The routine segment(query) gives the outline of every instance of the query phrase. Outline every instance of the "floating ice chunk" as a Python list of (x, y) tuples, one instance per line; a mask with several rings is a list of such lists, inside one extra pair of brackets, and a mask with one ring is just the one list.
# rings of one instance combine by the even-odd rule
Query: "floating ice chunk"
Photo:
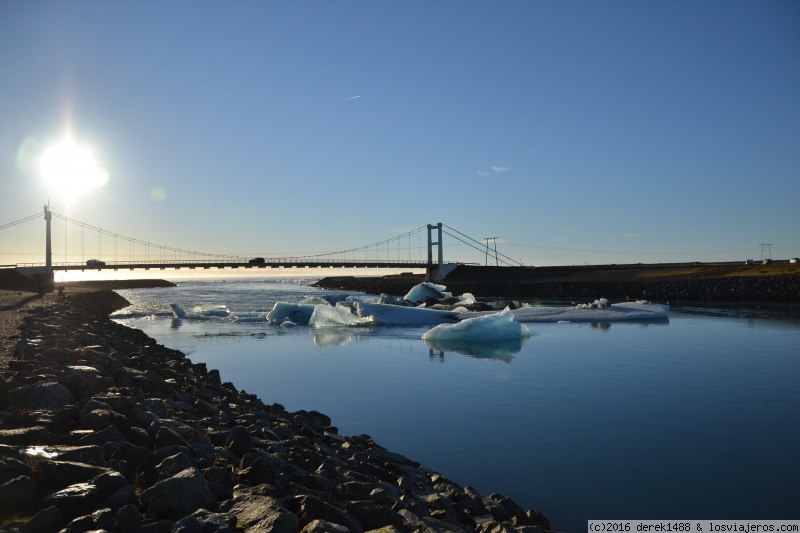
[(295, 323), (290, 320), (286, 319), (281, 322), (280, 325), (281, 328), (289, 328), (294, 327), (297, 325)]
[(307, 325), (315, 308), (315, 304), (299, 304), (283, 302), (276, 302), (271, 310), (266, 317), (269, 322), (273, 323), (277, 323), (284, 319), (288, 319), (297, 324)]
[(458, 297), (459, 301), (454, 305), (459, 306), (466, 306), (471, 305), (477, 303), (477, 301), (473, 294), (469, 293), (465, 293)]
[(440, 341), (453, 340), (478, 342), (483, 341), (494, 341), (526, 338), (532, 334), (526, 326), (515, 321), (514, 314), (507, 308), (503, 311), (466, 319), (456, 324), (441, 324), (431, 329), (422, 336), (422, 340), (436, 340)]
[(193, 307), (192, 313), (199, 317), (221, 317), (223, 318), (229, 316), (231, 312), (226, 306), (222, 305), (202, 306), (198, 305)]
[(587, 308), (596, 309), (607, 309), (610, 305), (608, 300), (604, 298), (599, 299), (590, 304), (578, 304), (575, 308), (582, 309), (589, 309)]
[(351, 312), (347, 307), (343, 306), (317, 305), (315, 308), (309, 321), (309, 326), (315, 328), (345, 327), (352, 326), (363, 326), (372, 324), (372, 317), (361, 317)]
[(359, 317), (371, 317), (374, 325), (430, 325), (446, 323), (454, 323), (458, 321), (459, 313), (452, 311), (442, 311), (417, 307), (410, 307), (364, 302), (355, 302)]
[(246, 313), (248, 314), (238, 315), (233, 319), (233, 322), (238, 323), (251, 323), (266, 322), (266, 313)]
[[(606, 309), (589, 307), (566, 307), (544, 306), (523, 307), (512, 311), (517, 321), (526, 323), (531, 322), (601, 322), (647, 320), (666, 320), (669, 312), (669, 306), (664, 304), (629, 302), (609, 305)], [(459, 318), (464, 319), (483, 315), (486, 313), (474, 312), (460, 314)]]
[(423, 282), (413, 287), (403, 298), (408, 301), (417, 301), (429, 297), (437, 299), (441, 299), (451, 297), (453, 293), (445, 292), (446, 286), (435, 284), (428, 282)]
[(200, 319), (204, 319), (216, 317), (223, 318), (227, 317), (232, 313), (225, 305), (201, 306), (194, 306), (191, 312), (186, 312), (180, 305), (172, 303), (168, 305), (176, 318)]
[(319, 304), (328, 305), (332, 305), (326, 298), (313, 296), (309, 296), (298, 302), (301, 304), (308, 304), (315, 305)]

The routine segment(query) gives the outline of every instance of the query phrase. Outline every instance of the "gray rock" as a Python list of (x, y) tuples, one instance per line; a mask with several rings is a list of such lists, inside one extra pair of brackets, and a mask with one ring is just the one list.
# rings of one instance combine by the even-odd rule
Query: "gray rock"
[(103, 447), (91, 445), (92, 446), (54, 446), (51, 450), (59, 455), (56, 456), (58, 460), (85, 463), (97, 466), (100, 466), (104, 458), (103, 455)]
[(22, 533), (49, 533), (60, 530), (63, 521), (63, 517), (57, 508), (51, 506), (40, 511), (29, 520), (19, 525), (17, 529)]
[(0, 485), (1, 485), (11, 480), (21, 476), (25, 476), (32, 477), (33, 471), (29, 465), (13, 458), (8, 458), (0, 461)]
[(44, 498), (45, 504), (55, 506), (64, 517), (76, 517), (88, 514), (96, 510), (98, 505), (119, 489), (127, 485), (125, 478), (116, 472), (109, 471), (94, 478), (88, 482), (75, 484), (53, 493)]
[(16, 429), (0, 430), (0, 443), (9, 445), (24, 446), (47, 444), (51, 441), (52, 436), (45, 426), (36, 426), (34, 427), (20, 428)]
[(53, 492), (74, 484), (86, 482), (98, 476), (106, 471), (106, 469), (99, 467), (77, 462), (44, 460), (39, 462), (37, 479), (45, 492)]
[(117, 510), (136, 502), (135, 490), (129, 485), (126, 486), (119, 489), (112, 494), (103, 502), (103, 506), (107, 507), (113, 510)]
[(13, 516), (25, 516), (36, 510), (39, 500), (37, 488), (35, 482), (29, 476), (21, 476), (7, 482), (0, 486), (0, 516), (0, 521), (7, 519)]
[(155, 448), (161, 448), (174, 445), (183, 446), (188, 446), (188, 443), (174, 430), (166, 426), (161, 426), (156, 431), (154, 438)]
[(314, 520), (304, 526), (300, 533), (349, 533), (350, 531), (347, 527), (334, 523), (321, 520)]
[(183, 518), (173, 526), (172, 533), (233, 533), (236, 528), (236, 519), (224, 514), (210, 512), (204, 509), (200, 509), (188, 517)]
[(159, 478), (162, 480), (169, 478), (187, 469), (195, 467), (195, 465), (189, 457), (184, 453), (179, 453), (166, 458), (154, 468), (158, 470)]
[(371, 502), (353, 502), (344, 505), (344, 510), (357, 521), (364, 531), (368, 531), (390, 526), (402, 527), (404, 521), (403, 517), (389, 507), (375, 504)]
[(253, 449), (253, 439), (247, 429), (241, 426), (236, 426), (231, 431), (225, 444), (225, 447), (237, 455), (242, 456)]
[(58, 378), (58, 382), (66, 387), (74, 397), (79, 400), (90, 397), (94, 390), (94, 386), (86, 379), (78, 373), (72, 373)]
[(92, 445), (101, 446), (110, 441), (122, 441), (126, 440), (121, 431), (116, 426), (112, 425), (100, 431), (94, 431), (85, 434), (79, 438), (78, 443), (80, 445)]
[(335, 523), (343, 526), (347, 528), (353, 533), (363, 533), (363, 529), (359, 523), (350, 515), (346, 512), (323, 500), (315, 496), (308, 495), (299, 498), (299, 513), (301, 524), (306, 525), (315, 520), (321, 520)]
[(254, 485), (265, 484), (273, 484), (279, 475), (282, 464), (280, 460), (269, 454), (261, 453), (251, 453), (245, 455), (241, 461), (239, 474), (240, 478), (248, 480)]
[(148, 514), (158, 517), (175, 520), (190, 514), (200, 508), (208, 508), (213, 506), (213, 500), (207, 484), (200, 471), (195, 468), (188, 468), (170, 478), (157, 483), (143, 492), (140, 498), (142, 504), (146, 506)]
[(115, 519), (119, 526), (121, 533), (133, 533), (138, 529), (142, 521), (142, 516), (135, 505), (127, 504), (119, 509), (115, 515)]
[(234, 504), (227, 513), (230, 517), (235, 517), (237, 521), (237, 528), (241, 528), (246, 531), (261, 531), (273, 533), (297, 533), (300, 522), (299, 518), (282, 507), (279, 501), (274, 498), (250, 492), (242, 492), (234, 500)]
[[(57, 382), (48, 381), (34, 384), (24, 392), (24, 397), (18, 399), (24, 407), (31, 410), (36, 409), (48, 409), (53, 410), (61, 408), (74, 403), (74, 397), (67, 387)], [(11, 395), (16, 391), (11, 391)]]

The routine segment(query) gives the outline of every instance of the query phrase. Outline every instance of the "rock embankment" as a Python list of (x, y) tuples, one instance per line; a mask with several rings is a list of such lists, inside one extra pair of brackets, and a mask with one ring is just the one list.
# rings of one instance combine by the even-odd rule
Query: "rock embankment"
[[(455, 294), (471, 293), (478, 297), (542, 298), (584, 300), (592, 300), (602, 296), (611, 299), (666, 301), (782, 302), (789, 303), (800, 302), (800, 276), (794, 275), (779, 276), (754, 276), (740, 277), (602, 281), (524, 281), (504, 282), (500, 280), (477, 281), (446, 280), (441, 283), (447, 286), (447, 290)], [(416, 278), (360, 278), (343, 276), (323, 278), (315, 285), (323, 288), (365, 292), (371, 294), (382, 294), (403, 295), (421, 280)]]
[(482, 498), (473, 488), (459, 485), (405, 457), (379, 446), (368, 435), (341, 436), (326, 415), (313, 411), (288, 412), (279, 404), (266, 405), (255, 396), (222, 381), (219, 372), (189, 360), (183, 353), (163, 347), (142, 332), (119, 325), (98, 312), (106, 306), (108, 296), (99, 296), (100, 306), (62, 303), (27, 311), (10, 363), (0, 374), (0, 529), (25, 533), (59, 531), (188, 532), (273, 531), (279, 533), (361, 533), (374, 530), (389, 532), (434, 532), (535, 533), (550, 529), (547, 520), (536, 511), (524, 510), (508, 498), (495, 493)]

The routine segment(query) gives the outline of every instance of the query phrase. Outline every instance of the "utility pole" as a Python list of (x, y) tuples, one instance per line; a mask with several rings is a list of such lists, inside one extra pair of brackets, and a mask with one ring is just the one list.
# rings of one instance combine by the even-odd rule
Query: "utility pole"
[(764, 258), (764, 251), (767, 250), (768, 254), (768, 259), (772, 260), (771, 253), (771, 248), (772, 244), (770, 243), (768, 244), (760, 244), (761, 248), (761, 259), (763, 262)]
[(494, 251), (496, 266), (499, 266), (499, 262), (497, 254), (497, 250), (496, 246), (498, 237), (488, 237), (484, 239), (486, 243), (486, 257), (485, 262), (488, 267), (489, 244), (490, 239), (494, 245)]

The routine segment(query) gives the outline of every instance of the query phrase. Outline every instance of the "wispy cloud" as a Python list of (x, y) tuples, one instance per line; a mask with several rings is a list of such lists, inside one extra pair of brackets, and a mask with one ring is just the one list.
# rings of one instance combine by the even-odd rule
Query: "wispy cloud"
[(643, 234), (633, 233), (629, 233), (624, 235), (626, 237), (641, 237), (642, 235)]
[(352, 96), (345, 99), (346, 100), (353, 100), (361, 98), (360, 94), (355, 96)]
[(512, 170), (512, 169), (508, 167), (492, 166), (491, 165), (491, 170), (492, 170), (497, 173), (501, 173), (506, 172)]
[(548, 145), (546, 144), (542, 144), (542, 145), (531, 147), (525, 150), (528, 151), (538, 151), (543, 150), (548, 148)]
[(490, 174), (488, 172), (482, 171), (478, 171), (477, 174), (483, 176), (489, 176)]

